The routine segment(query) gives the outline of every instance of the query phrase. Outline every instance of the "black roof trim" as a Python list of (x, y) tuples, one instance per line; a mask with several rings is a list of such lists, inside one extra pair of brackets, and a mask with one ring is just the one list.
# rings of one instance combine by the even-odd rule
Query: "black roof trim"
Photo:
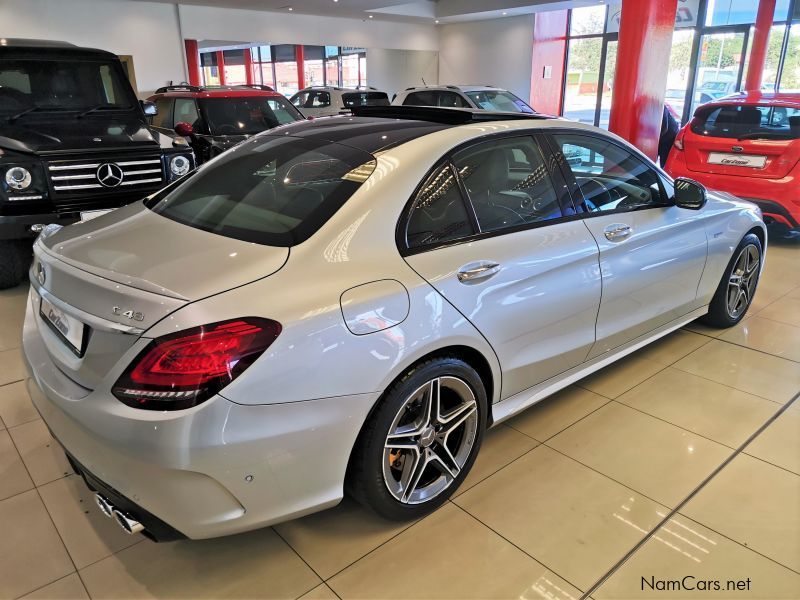
[(417, 106), (370, 106), (352, 107), (353, 116), (366, 117), (373, 117), (434, 122), (452, 125), (505, 120), (517, 120), (521, 119), (534, 120), (550, 119), (554, 117), (537, 113), (533, 114), (510, 112), (489, 111), (466, 108), (448, 108)]

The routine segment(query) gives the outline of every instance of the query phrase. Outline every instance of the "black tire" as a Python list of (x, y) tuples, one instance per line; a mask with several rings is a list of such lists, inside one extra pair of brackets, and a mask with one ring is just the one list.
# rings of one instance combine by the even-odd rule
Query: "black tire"
[[(481, 445), (487, 420), (488, 404), (484, 385), (478, 373), (468, 364), (458, 357), (444, 356), (431, 359), (413, 367), (387, 390), (363, 427), (351, 455), (346, 484), (348, 493), (358, 501), (382, 517), (393, 520), (415, 519), (430, 513), (442, 505), (459, 486), (470, 471)], [(450, 383), (442, 383), (442, 405), (447, 404), (447, 395), (451, 393), (452, 399), (460, 396), (445, 385), (468, 385), (476, 403), (476, 411), (469, 416), (469, 425), (464, 425), (464, 433), (458, 432), (464, 443), (471, 443), (466, 459), (455, 477), (450, 473), (450, 483), (430, 498), (417, 503), (403, 502), (390, 489), (384, 472), (401, 473), (396, 467), (398, 460), (412, 460), (405, 455), (392, 462), (392, 451), (384, 449), (389, 431), (416, 391), (436, 380)], [(419, 481), (423, 481), (423, 475), (428, 479), (442, 469), (435, 460), (423, 468)], [(442, 451), (441, 440), (437, 437), (421, 451)], [(466, 416), (470, 401), (466, 400), (463, 405)], [(442, 472), (438, 477), (443, 481), (449, 478)], [(445, 436), (445, 443), (452, 445)], [(444, 428), (448, 425), (436, 425)]]
[(23, 240), (0, 240), (0, 289), (7, 289), (15, 287), (21, 283), (26, 279), (28, 269), (31, 261), (32, 251), (30, 242)]
[[(700, 319), (707, 325), (719, 328), (729, 328), (740, 322), (745, 316), (751, 304), (757, 288), (763, 259), (763, 249), (760, 239), (754, 233), (748, 233), (741, 241), (735, 250), (709, 306), (709, 312)], [(757, 251), (758, 264), (751, 274), (746, 284), (747, 295), (746, 302), (740, 310), (732, 310), (729, 294), (733, 292), (731, 279), (736, 277), (735, 271), (739, 271), (740, 262), (744, 252), (753, 250)]]

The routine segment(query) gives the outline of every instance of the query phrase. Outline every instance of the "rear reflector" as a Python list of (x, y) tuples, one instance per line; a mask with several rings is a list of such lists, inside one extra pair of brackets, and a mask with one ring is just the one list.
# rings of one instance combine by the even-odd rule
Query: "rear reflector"
[(122, 375), (111, 390), (121, 402), (133, 407), (154, 410), (178, 410), (196, 406), (220, 391), (255, 361), (275, 340), (281, 332), (281, 324), (268, 319), (248, 317), (203, 326), (157, 338), (147, 346)]

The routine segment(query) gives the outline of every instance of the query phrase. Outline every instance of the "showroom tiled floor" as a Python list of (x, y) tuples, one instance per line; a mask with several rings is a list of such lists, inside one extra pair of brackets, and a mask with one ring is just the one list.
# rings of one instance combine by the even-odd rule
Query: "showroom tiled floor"
[[(800, 355), (800, 244), (774, 243), (769, 250), (766, 271), (749, 317), (733, 330), (719, 331), (694, 324), (556, 395), (489, 433), (475, 467), (455, 497), (436, 513), (413, 524), (384, 523), (348, 501), (331, 510), (260, 531), (217, 540), (160, 544), (126, 535), (98, 512), (81, 480), (73, 474), (33, 408), (24, 387), (18, 340), (26, 289), (0, 292), (0, 598), (274, 597), (279, 598), (543, 598), (565, 600), (589, 595), (593, 598), (800, 598)], [(643, 579), (653, 585), (687, 576), (700, 580), (739, 581), (750, 589), (727, 593), (650, 591)]]

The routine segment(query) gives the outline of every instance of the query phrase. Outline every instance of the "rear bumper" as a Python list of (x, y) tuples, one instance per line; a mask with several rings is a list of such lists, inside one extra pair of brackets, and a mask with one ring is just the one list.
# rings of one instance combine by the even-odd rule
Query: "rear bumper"
[(673, 177), (686, 177), (700, 182), (710, 189), (727, 192), (758, 205), (764, 214), (766, 222), (779, 222), (793, 229), (800, 229), (800, 192), (800, 182), (796, 176), (791, 174), (781, 179), (770, 179), (713, 174), (690, 170), (686, 165), (684, 153), (672, 149), (665, 170)]
[(101, 490), (115, 504), (147, 527), (155, 527), (150, 533), (157, 539), (208, 538), (250, 530), (307, 514), (337, 504), (343, 495), (344, 476), (352, 447), (377, 394), (365, 394), (282, 404), (243, 406), (217, 396), (197, 407), (183, 411), (163, 412), (139, 410), (123, 405), (105, 389), (88, 390), (76, 384), (53, 364), (41, 337), (38, 316), (28, 304), (23, 333), (23, 350), (29, 373), (28, 389), (34, 404), (54, 436), (66, 450), (91, 487)]

